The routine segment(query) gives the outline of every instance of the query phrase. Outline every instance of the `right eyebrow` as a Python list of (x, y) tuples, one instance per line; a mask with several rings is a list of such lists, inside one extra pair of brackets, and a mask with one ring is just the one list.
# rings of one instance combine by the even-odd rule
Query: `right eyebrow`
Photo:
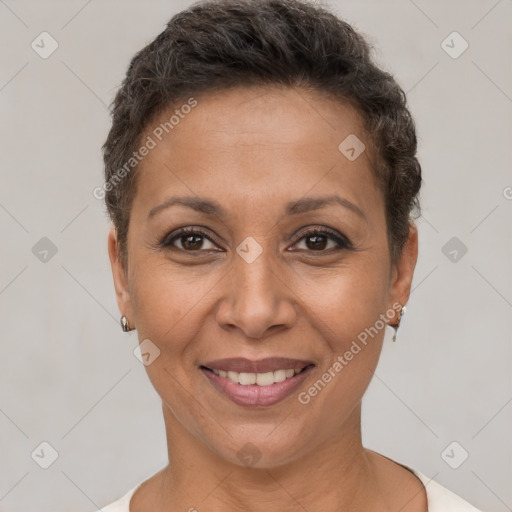
[(161, 204), (153, 208), (148, 215), (148, 219), (152, 217), (161, 211), (175, 205), (180, 205), (188, 207), (206, 215), (219, 218), (223, 220), (227, 219), (227, 213), (218, 202), (201, 198), (186, 196), (188, 197), (172, 197), (168, 199)]

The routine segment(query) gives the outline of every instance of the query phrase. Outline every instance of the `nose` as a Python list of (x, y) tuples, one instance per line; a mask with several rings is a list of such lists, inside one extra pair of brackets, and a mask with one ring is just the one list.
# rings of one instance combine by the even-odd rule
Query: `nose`
[(217, 322), (223, 328), (229, 330), (240, 329), (246, 338), (259, 339), (265, 337), (269, 330), (290, 329), (296, 321), (297, 315), (297, 300), (291, 289), (291, 284), (286, 282), (286, 273), (279, 268), (278, 262), (273, 261), (270, 249), (265, 249), (256, 260), (249, 262), (236, 255), (233, 263), (233, 267), (225, 278), (224, 296), (217, 311)]

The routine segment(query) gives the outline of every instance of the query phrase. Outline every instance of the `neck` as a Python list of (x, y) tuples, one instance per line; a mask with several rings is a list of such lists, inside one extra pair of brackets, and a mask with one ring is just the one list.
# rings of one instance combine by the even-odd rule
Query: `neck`
[(229, 462), (184, 429), (164, 404), (163, 409), (166, 428), (169, 457), (169, 465), (161, 472), (158, 494), (153, 510), (157, 511), (180, 510), (211, 510), (222, 511), (241, 510), (249, 512), (299, 511), (310, 510), (338, 511), (378, 508), (379, 497), (376, 470), (372, 458), (362, 445), (360, 427), (361, 408), (360, 403), (347, 419), (337, 436), (307, 451), (302, 456), (282, 465), (264, 468), (242, 466)]

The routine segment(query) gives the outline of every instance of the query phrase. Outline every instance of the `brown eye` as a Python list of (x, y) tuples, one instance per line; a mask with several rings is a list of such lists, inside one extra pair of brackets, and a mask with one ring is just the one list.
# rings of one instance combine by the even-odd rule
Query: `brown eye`
[(186, 250), (197, 250), (201, 249), (203, 244), (202, 235), (187, 234), (178, 238), (181, 243), (182, 247)]
[(321, 250), (325, 249), (328, 244), (328, 238), (323, 235), (310, 235), (305, 238), (305, 242), (308, 249), (315, 250)]
[(332, 249), (350, 249), (350, 243), (345, 239), (339, 235), (330, 231), (324, 230), (319, 230), (315, 229), (303, 234), (299, 241), (300, 242), (304, 240), (305, 250), (316, 252), (327, 252)]
[[(195, 229), (183, 228), (171, 238), (166, 237), (162, 243), (163, 247), (171, 247), (188, 252), (194, 252), (204, 250), (211, 250), (215, 247), (211, 239), (203, 231)], [(205, 247), (205, 244), (212, 244), (212, 247)], [(177, 241), (180, 245), (175, 245)]]

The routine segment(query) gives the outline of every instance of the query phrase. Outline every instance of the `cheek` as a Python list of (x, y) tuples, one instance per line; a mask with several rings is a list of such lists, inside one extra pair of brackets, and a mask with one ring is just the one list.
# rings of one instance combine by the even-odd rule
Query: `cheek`
[[(388, 285), (388, 272), (384, 265), (380, 265), (368, 262), (368, 264), (361, 264), (347, 265), (324, 274), (320, 277), (311, 275), (303, 278), (298, 281), (297, 295), (304, 298), (304, 305), (311, 313), (310, 317), (312, 321), (318, 320), (319, 327), (325, 335), (325, 339), (330, 341), (332, 348), (343, 349), (349, 341), (356, 338), (360, 333), (374, 325), (381, 314), (385, 313), (387, 307)], [(380, 321), (377, 327), (383, 328)]]
[(199, 337), (204, 321), (200, 314), (203, 310), (202, 299), (207, 300), (207, 296), (215, 282), (211, 277), (195, 275), (191, 272), (184, 273), (178, 271), (166, 262), (158, 261), (153, 263), (149, 257), (142, 257), (137, 270), (137, 278), (132, 289), (132, 303), (137, 325), (137, 330), (140, 341), (148, 339), (158, 347), (159, 356), (145, 368), (153, 387), (171, 409), (182, 410), (186, 409), (190, 396), (186, 391), (191, 369), (198, 355), (194, 350), (195, 344), (190, 342)]
[(304, 389), (298, 397), (299, 402), (319, 415), (323, 411), (330, 411), (319, 428), (319, 437), (332, 435), (347, 418), (361, 400), (371, 381), (381, 353), (386, 324), (380, 316), (386, 311), (384, 296), (380, 291), (381, 283), (375, 281), (379, 274), (367, 273), (365, 277), (360, 274), (349, 276), (348, 273), (335, 279), (328, 285), (320, 287), (310, 297), (308, 304), (311, 309), (309, 318), (321, 349), (323, 363), (310, 386)]
[[(326, 269), (313, 269), (304, 265), (288, 271), (284, 267), (281, 277), (286, 283), (283, 294), (286, 295), (286, 288), (292, 290), (288, 300), (298, 303), (297, 325), (314, 324), (333, 349), (340, 351), (367, 328), (371, 327), (385, 310), (388, 287), (386, 267), (371, 253), (357, 256), (336, 268)], [(216, 285), (222, 287), (226, 280), (221, 279), (225, 270), (206, 269), (202, 266), (190, 267), (184, 271), (175, 265), (161, 260), (141, 257), (133, 273), (131, 295), (140, 339), (148, 338), (170, 351), (180, 351), (201, 329), (212, 303), (223, 298), (217, 295)]]
[[(371, 264), (355, 265), (339, 269), (328, 278), (317, 281), (302, 281), (303, 290), (298, 292), (304, 295), (308, 289), (306, 305), (309, 311), (309, 321), (313, 323), (313, 329), (323, 342), (324, 366), (317, 377), (329, 382), (330, 392), (324, 394), (320, 401), (326, 400), (328, 395), (342, 401), (355, 399), (354, 403), (361, 397), (370, 381), (379, 359), (386, 327), (385, 316), (387, 305), (388, 273), (385, 265)], [(348, 403), (340, 411), (351, 407)]]
[(157, 343), (166, 344), (169, 340), (173, 340), (172, 346), (178, 349), (180, 345), (178, 339), (181, 332), (186, 331), (189, 338), (194, 335), (194, 329), (199, 328), (200, 324), (195, 318), (201, 309), (201, 301), (214, 291), (214, 287), (217, 280), (212, 272), (208, 273), (190, 270), (184, 272), (176, 267), (161, 261), (153, 264), (145, 257), (138, 267), (137, 278), (132, 289), (132, 303), (137, 322), (137, 329), (141, 338), (148, 338), (153, 340)]

